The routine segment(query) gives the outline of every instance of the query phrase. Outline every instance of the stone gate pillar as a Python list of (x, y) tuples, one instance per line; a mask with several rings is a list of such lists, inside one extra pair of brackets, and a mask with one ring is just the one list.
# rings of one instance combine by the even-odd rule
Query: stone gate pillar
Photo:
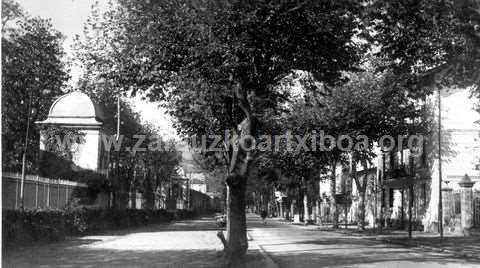
[(473, 225), (473, 205), (472, 203), (473, 199), (472, 192), (472, 188), (475, 182), (472, 181), (466, 173), (465, 175), (459, 183), (461, 190), (461, 227), (464, 235), (469, 235), (469, 230)]

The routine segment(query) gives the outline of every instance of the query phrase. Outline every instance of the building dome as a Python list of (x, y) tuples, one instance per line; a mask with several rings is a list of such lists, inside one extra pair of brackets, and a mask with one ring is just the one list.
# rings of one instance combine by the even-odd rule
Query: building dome
[(37, 123), (42, 124), (50, 124), (74, 126), (101, 126), (104, 118), (101, 110), (86, 94), (79, 91), (74, 91), (60, 97), (54, 102), (50, 108), (47, 119)]

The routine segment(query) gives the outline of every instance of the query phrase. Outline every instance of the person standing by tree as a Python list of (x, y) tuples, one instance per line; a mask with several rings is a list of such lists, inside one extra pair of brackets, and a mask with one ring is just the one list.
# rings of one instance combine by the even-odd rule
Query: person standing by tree
[(264, 224), (268, 223), (266, 222), (267, 212), (265, 209), (264, 209), (262, 209), (260, 213), (260, 215)]

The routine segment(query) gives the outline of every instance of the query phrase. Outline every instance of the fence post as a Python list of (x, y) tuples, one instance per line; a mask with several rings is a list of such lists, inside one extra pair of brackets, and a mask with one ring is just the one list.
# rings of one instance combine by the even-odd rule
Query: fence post
[(46, 199), (47, 187), (45, 181), (43, 184), (44, 188), (43, 186), (44, 190), (43, 188), (43, 204), (44, 208), (47, 208), (48, 204), (47, 206), (47, 197)]
[(69, 185), (65, 185), (65, 203), (67, 206), (69, 197), (68, 195), (69, 189)]
[(15, 175), (15, 180), (14, 178), (15, 184), (15, 209), (19, 208), (18, 207), (18, 179)]
[(39, 176), (37, 175), (35, 183), (35, 209), (38, 209), (38, 192), (39, 180)]
[(56, 208), (60, 209), (61, 208), (60, 203), (60, 182), (61, 181), (57, 180), (57, 205), (58, 207)]
[(473, 225), (478, 227), (479, 225), (480, 227), (480, 192), (475, 192), (475, 193), (473, 196), (473, 217), (474, 215)]
[(47, 188), (47, 197), (46, 208), (50, 208), (50, 183), (48, 180), (46, 184)]

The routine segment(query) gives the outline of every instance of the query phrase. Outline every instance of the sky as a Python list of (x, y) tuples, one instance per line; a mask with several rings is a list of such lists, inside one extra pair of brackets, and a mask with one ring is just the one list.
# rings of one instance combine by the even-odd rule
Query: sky
[[(107, 6), (108, 0), (16, 0), (28, 15), (41, 17), (45, 19), (51, 19), (53, 26), (65, 36), (63, 46), (69, 58), (72, 54), (72, 50), (71, 45), (76, 34), (83, 36), (83, 25), (87, 20), (91, 12), (91, 8), (97, 1), (101, 9)], [(158, 103), (153, 103), (142, 101), (140, 97), (129, 99), (135, 110), (141, 114), (143, 120), (151, 123), (160, 129), (160, 134), (165, 137), (179, 139), (172, 127), (172, 122), (170, 117), (165, 114), (165, 110), (158, 107)], [(80, 71), (79, 68), (72, 67), (71, 75), (75, 80)], [(74, 84), (72, 80), (70, 84)]]

